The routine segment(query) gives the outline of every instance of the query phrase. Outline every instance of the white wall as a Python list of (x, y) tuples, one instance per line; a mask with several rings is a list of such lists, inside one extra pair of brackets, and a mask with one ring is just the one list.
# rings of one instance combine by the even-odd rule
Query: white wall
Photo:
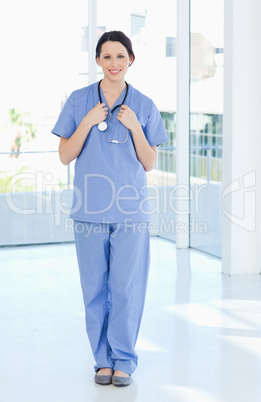
[(231, 275), (242, 274), (257, 274), (261, 272), (260, 255), (260, 188), (261, 160), (260, 156), (261, 144), (260, 112), (261, 108), (261, 76), (260, 72), (261, 60), (261, 4), (260, 0), (225, 0), (225, 43), (224, 52), (225, 56), (224, 67), (225, 76), (224, 81), (224, 104), (223, 183), (223, 272)]

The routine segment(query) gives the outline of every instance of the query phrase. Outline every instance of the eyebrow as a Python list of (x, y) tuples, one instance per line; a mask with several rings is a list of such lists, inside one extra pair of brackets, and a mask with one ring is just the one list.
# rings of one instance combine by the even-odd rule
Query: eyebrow
[[(112, 54), (108, 53), (104, 53), (104, 56), (108, 56), (109, 55), (110, 56)], [(124, 55), (124, 53), (117, 53), (117, 55)]]

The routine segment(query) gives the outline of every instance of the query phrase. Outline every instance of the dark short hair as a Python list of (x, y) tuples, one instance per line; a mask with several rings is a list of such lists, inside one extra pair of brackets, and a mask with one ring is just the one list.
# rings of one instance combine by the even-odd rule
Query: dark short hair
[(120, 42), (126, 49), (130, 57), (132, 56), (134, 62), (135, 56), (133, 50), (131, 41), (123, 32), (119, 31), (109, 31), (111, 32), (106, 32), (102, 35), (98, 41), (96, 48), (96, 58), (98, 57), (99, 59), (101, 51), (101, 48), (104, 43), (108, 41), (116, 42)]

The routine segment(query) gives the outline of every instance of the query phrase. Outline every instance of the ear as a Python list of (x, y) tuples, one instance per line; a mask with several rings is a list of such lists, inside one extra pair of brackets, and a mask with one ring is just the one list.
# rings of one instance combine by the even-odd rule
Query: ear
[(100, 62), (100, 59), (97, 55), (96, 59), (96, 63), (100, 66), (101, 66)]
[(130, 60), (129, 67), (131, 66), (134, 60), (134, 57), (132, 56), (130, 56), (129, 59)]

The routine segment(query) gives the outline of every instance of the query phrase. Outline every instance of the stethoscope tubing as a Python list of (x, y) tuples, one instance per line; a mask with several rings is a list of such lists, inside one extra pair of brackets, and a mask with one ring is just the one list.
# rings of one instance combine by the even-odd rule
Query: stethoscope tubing
[[(126, 141), (120, 142), (118, 140), (114, 140), (110, 141), (107, 139), (107, 128), (111, 118), (115, 110), (123, 105), (127, 97), (129, 87), (127, 82), (125, 80), (126, 86), (126, 93), (123, 100), (121, 104), (117, 105), (112, 109), (108, 118), (108, 122), (105, 121), (105, 120), (99, 123), (98, 125), (98, 129), (105, 132), (104, 137), (107, 142), (118, 143), (124, 143), (127, 141), (128, 137), (128, 128), (127, 131), (127, 136), (125, 140)], [(99, 100), (101, 104), (102, 102), (100, 89), (100, 85), (102, 80), (100, 80), (98, 84), (98, 90)]]
[[(112, 115), (115, 110), (119, 107), (121, 107), (124, 103), (126, 99), (128, 94), (129, 86), (127, 82), (125, 80), (126, 86), (126, 93), (124, 97), (123, 102), (120, 104), (115, 106), (111, 111), (110, 115)], [(100, 90), (100, 86), (102, 79), (101, 79), (98, 84), (98, 90), (99, 100), (101, 104), (102, 102), (101, 94)]]

